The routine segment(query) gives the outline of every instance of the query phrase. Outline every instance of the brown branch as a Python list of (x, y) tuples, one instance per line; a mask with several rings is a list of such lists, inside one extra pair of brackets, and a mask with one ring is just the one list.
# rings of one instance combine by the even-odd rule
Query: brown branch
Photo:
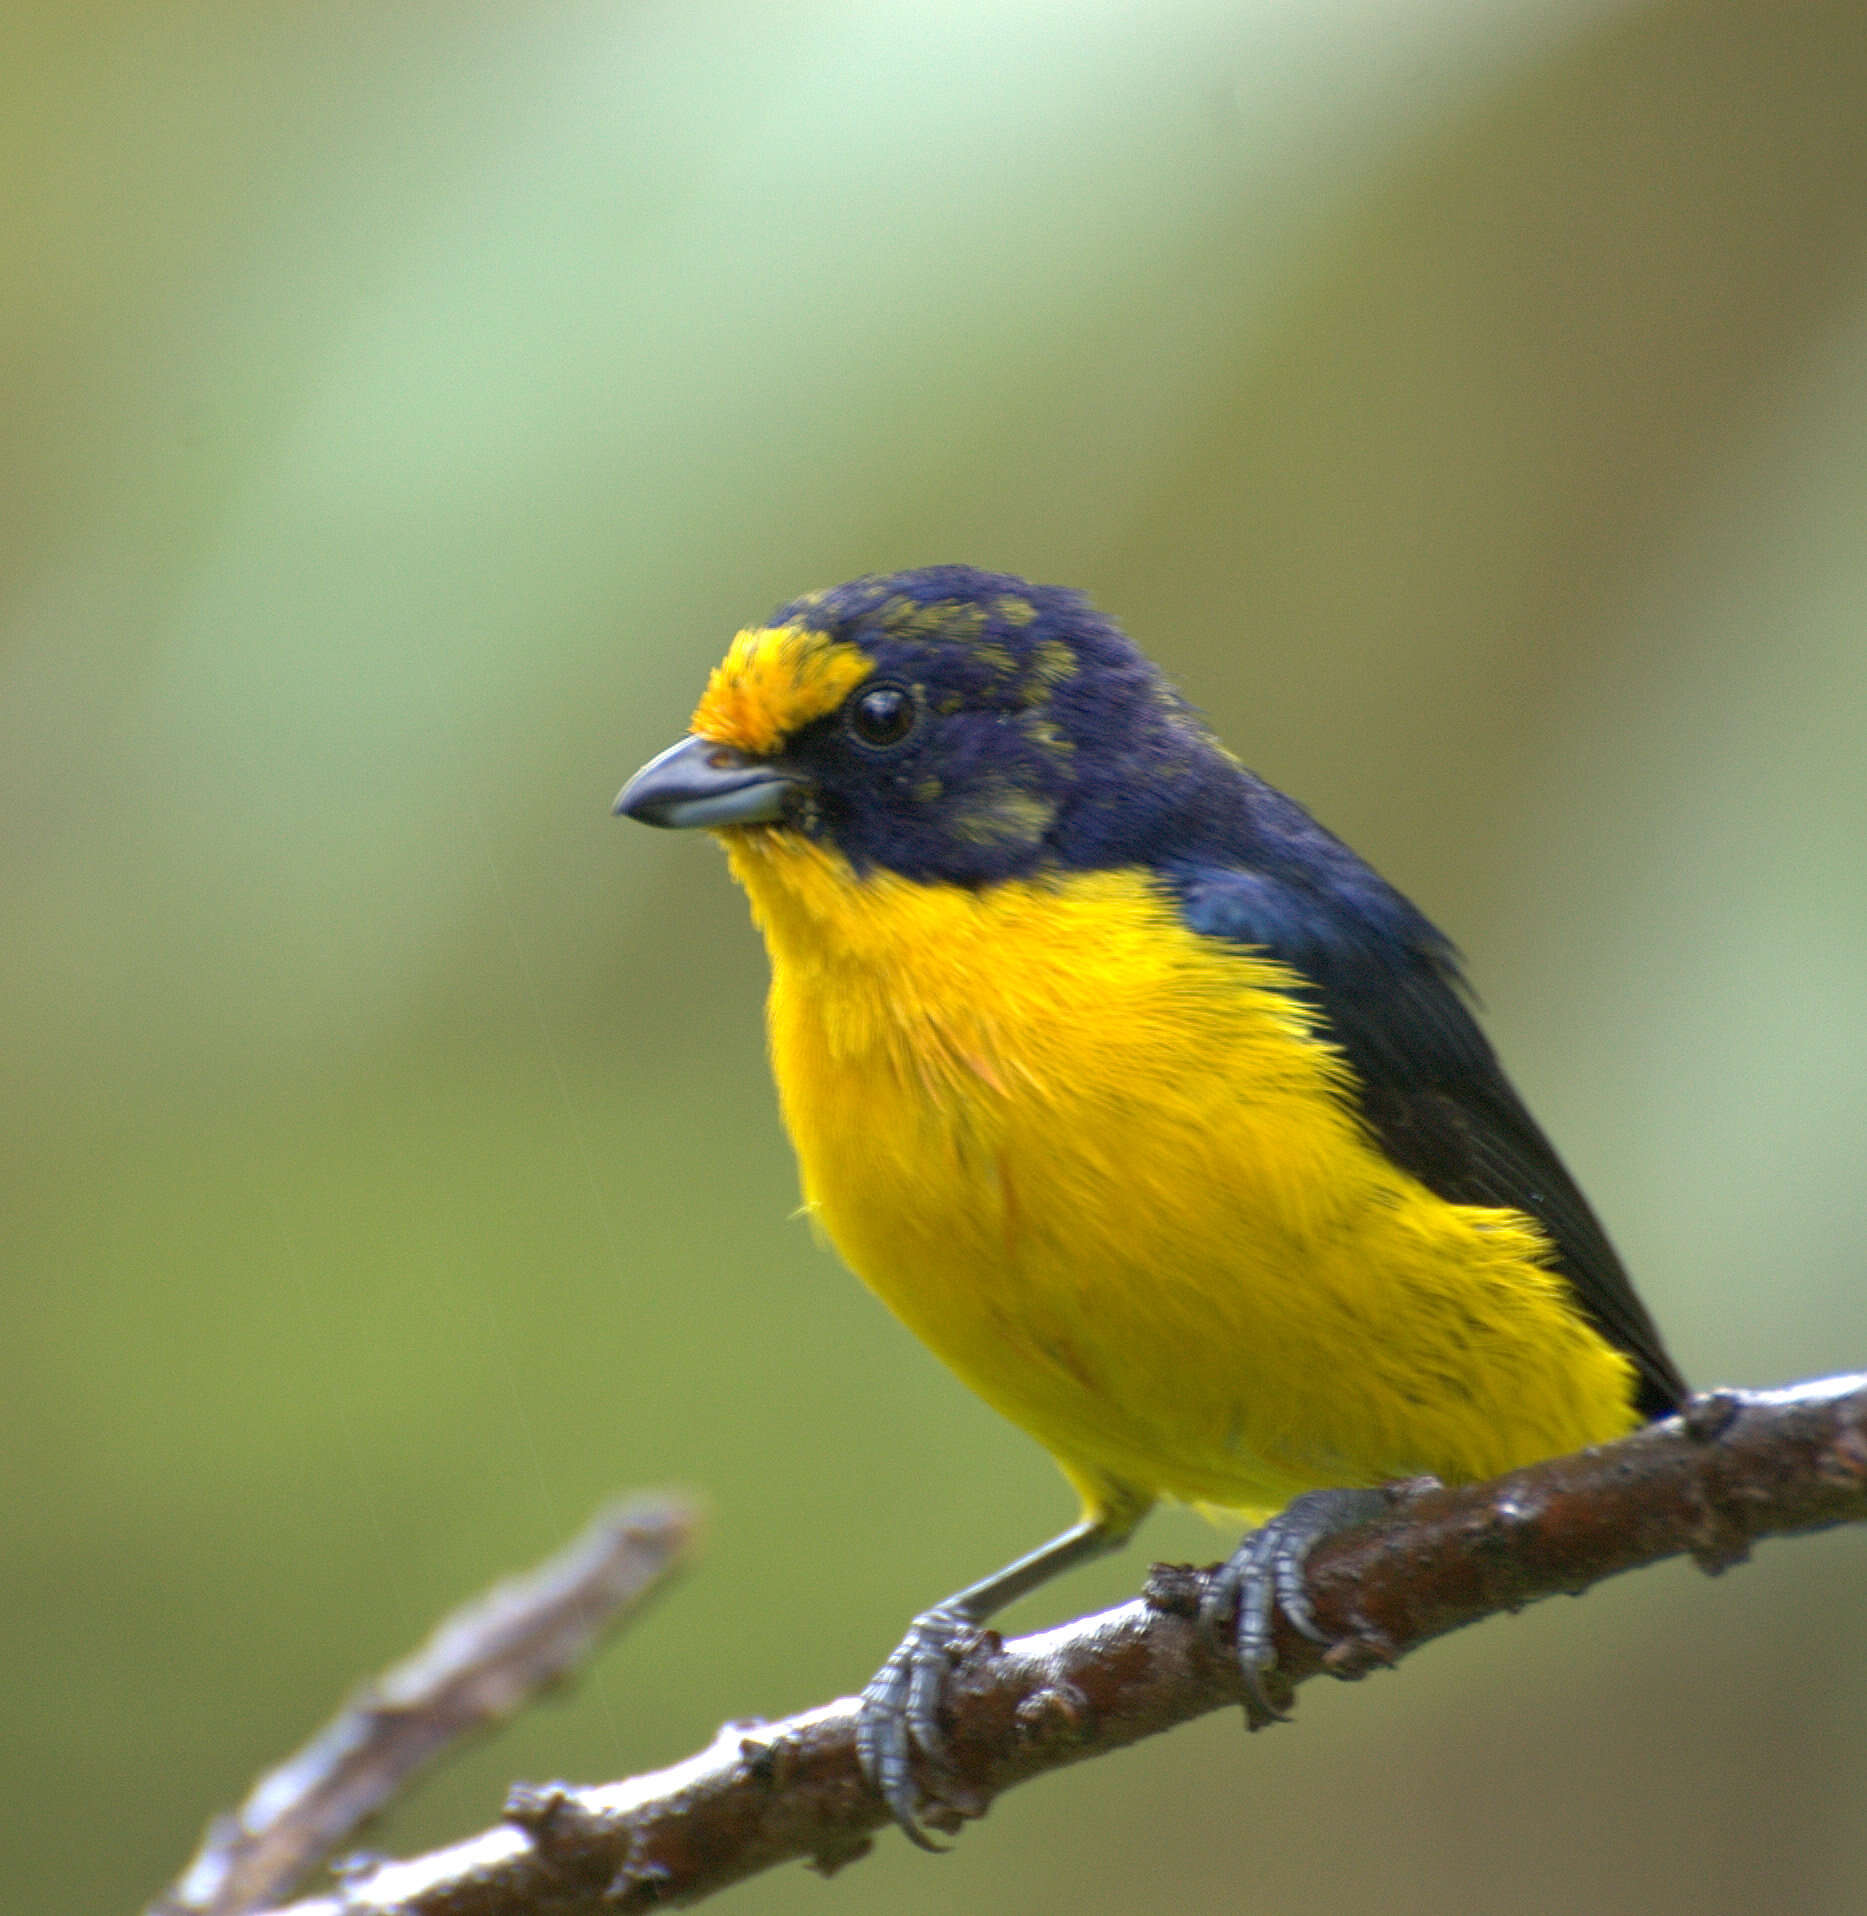
[[(1327, 1652), (1281, 1627), (1276, 1644), (1284, 1677), (1294, 1684), (1324, 1671), (1351, 1678), (1478, 1619), (1684, 1553), (1712, 1573), (1742, 1560), (1755, 1540), (1867, 1519), (1867, 1374), (1766, 1392), (1722, 1392), (1695, 1400), (1688, 1414), (1611, 1445), (1544, 1463), (1478, 1487), (1414, 1490), (1388, 1518), (1325, 1542), (1311, 1558), (1310, 1584), (1318, 1620), (1341, 1640)], [(607, 1916), (697, 1899), (779, 1862), (804, 1857), (826, 1872), (861, 1854), (888, 1815), (855, 1765), (853, 1700), (845, 1699), (773, 1725), (727, 1725), (706, 1750), (669, 1770), (598, 1788), (518, 1787), (502, 1825), (440, 1852), (355, 1873), (330, 1895), (296, 1904), (284, 1916)], [(1144, 1600), (1009, 1644), (983, 1632), (951, 1685), (950, 1753), (966, 1814), (979, 1815), (999, 1792), (1032, 1776), (1115, 1749), (1242, 1698), (1234, 1662), (1196, 1623), (1205, 1572), (1157, 1566)]]
[(617, 1505), (599, 1514), (573, 1543), (533, 1570), (495, 1586), (449, 1616), (414, 1654), (354, 1694), (331, 1722), (301, 1749), (258, 1782), (238, 1810), (213, 1820), (193, 1861), (148, 1916), (244, 1916), (285, 1895), (400, 1791), (412, 1774), (470, 1734), (508, 1716), (584, 1660), (600, 1639), (636, 1610), (689, 1553), (698, 1525), (694, 1511), (677, 1500), (657, 1497)]

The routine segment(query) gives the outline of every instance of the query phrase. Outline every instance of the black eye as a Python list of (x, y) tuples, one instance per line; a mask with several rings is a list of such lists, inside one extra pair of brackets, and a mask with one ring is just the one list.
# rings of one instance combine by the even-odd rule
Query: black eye
[(889, 747), (903, 740), (913, 728), (917, 714), (912, 694), (901, 686), (883, 683), (862, 688), (853, 695), (845, 709), (846, 722), (851, 732), (864, 744), (877, 748)]

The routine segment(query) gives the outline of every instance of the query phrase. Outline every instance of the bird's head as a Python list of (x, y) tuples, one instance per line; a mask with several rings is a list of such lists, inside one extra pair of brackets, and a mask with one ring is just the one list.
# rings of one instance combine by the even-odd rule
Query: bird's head
[(1196, 716), (1131, 642), (1075, 592), (957, 566), (860, 579), (782, 606), (769, 624), (740, 632), (708, 684), (686, 738), (640, 771), (617, 799), (617, 812), (651, 824), (802, 833), (837, 851), (859, 871), (880, 867), (909, 878), (975, 885), (1055, 867), (1109, 867), (1160, 855), (1163, 832), (1195, 822), (1227, 788), (1232, 768)]

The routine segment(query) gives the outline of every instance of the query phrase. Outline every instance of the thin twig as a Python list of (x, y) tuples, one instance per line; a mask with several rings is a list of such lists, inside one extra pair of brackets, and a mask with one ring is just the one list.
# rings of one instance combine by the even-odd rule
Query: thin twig
[[(1755, 1540), (1867, 1519), (1867, 1374), (1765, 1392), (1721, 1392), (1695, 1400), (1687, 1414), (1618, 1442), (1460, 1490), (1419, 1489), (1391, 1517), (1332, 1539), (1315, 1550), (1308, 1575), (1317, 1618), (1338, 1640), (1328, 1652), (1280, 1626), (1276, 1650), (1291, 1685), (1322, 1672), (1356, 1677), (1462, 1625), (1683, 1553), (1712, 1573), (1742, 1560)], [(827, 1872), (863, 1853), (888, 1814), (855, 1764), (855, 1702), (845, 1699), (779, 1723), (727, 1725), (707, 1749), (669, 1770), (602, 1787), (517, 1787), (502, 1825), (427, 1857), (377, 1866), (277, 1916), (613, 1916), (700, 1898), (781, 1861), (804, 1858)], [(960, 1789), (946, 1792), (958, 1812), (976, 1815), (1013, 1783), (1123, 1746), (1242, 1698), (1235, 1662), (1196, 1621), (1207, 1572), (1157, 1567), (1144, 1600), (1009, 1644), (983, 1631), (950, 1686), (950, 1762)]]
[(634, 1612), (684, 1559), (698, 1530), (695, 1512), (677, 1499), (657, 1497), (617, 1505), (599, 1514), (572, 1544), (528, 1573), (500, 1583), (448, 1617), (415, 1653), (354, 1694), (324, 1730), (256, 1784), (238, 1811), (214, 1819), (196, 1856), (149, 1916), (243, 1916), (283, 1897), (402, 1789), (413, 1773), (473, 1733), (508, 1716), (583, 1661), (601, 1638)]

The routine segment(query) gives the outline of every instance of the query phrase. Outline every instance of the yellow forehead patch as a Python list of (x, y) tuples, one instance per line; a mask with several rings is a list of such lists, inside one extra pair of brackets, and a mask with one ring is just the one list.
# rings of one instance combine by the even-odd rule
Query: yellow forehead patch
[(857, 646), (801, 626), (744, 629), (736, 635), (723, 662), (714, 670), (689, 726), (692, 733), (756, 756), (773, 753), (799, 728), (836, 710), (852, 688), (873, 671), (873, 661)]

